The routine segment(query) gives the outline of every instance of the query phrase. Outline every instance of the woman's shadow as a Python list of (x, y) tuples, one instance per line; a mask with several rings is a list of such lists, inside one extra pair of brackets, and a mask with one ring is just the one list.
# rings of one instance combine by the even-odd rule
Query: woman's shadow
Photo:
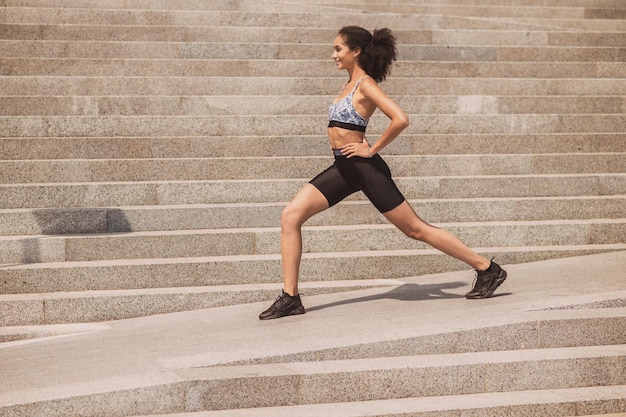
[(307, 311), (313, 311), (343, 305), (385, 299), (389, 299), (403, 301), (422, 301), (440, 299), (446, 299), (463, 298), (465, 296), (444, 291), (468, 285), (464, 282), (449, 282), (451, 283), (429, 284), (423, 285), (412, 283), (402, 285), (384, 293), (349, 299), (307, 308)]

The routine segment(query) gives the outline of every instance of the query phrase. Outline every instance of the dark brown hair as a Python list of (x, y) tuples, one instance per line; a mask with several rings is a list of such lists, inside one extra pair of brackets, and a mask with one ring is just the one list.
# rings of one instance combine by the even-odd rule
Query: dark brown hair
[(378, 82), (385, 80), (390, 71), (390, 66), (397, 58), (397, 49), (395, 45), (396, 39), (390, 29), (384, 28), (373, 31), (373, 34), (361, 27), (355, 26), (345, 26), (339, 30), (338, 35), (342, 36), (344, 41), (349, 48), (354, 51), (358, 49), (362, 52), (359, 56), (359, 64), (368, 75)]

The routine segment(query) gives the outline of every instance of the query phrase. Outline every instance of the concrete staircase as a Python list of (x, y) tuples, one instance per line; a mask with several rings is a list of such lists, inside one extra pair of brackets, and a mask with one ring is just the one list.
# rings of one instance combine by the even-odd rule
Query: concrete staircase
[[(626, 91), (624, 8), (620, 1), (552, 4), (484, 2), (412, 2), (385, 6), (372, 2), (345, 5), (338, 1), (301, 3), (242, 1), (168, 2), (152, 0), (138, 3), (6, 0), (1, 10), (0, 202), (1, 326), (16, 326), (99, 321), (271, 299), (281, 282), (278, 229), (280, 210), (302, 184), (331, 163), (324, 128), (326, 106), (345, 76), (329, 62), (329, 43), (341, 25), (392, 26), (399, 38), (400, 59), (384, 88), (411, 114), (412, 127), (384, 152), (401, 188), (423, 218), (453, 231), (472, 247), (507, 264), (625, 249)], [(359, 196), (312, 220), (306, 232), (302, 279), (309, 294), (370, 285), (371, 280), (465, 269), (465, 265), (401, 236)], [(373, 140), (386, 124), (385, 116), (376, 115), (368, 136)]]
[[(0, 327), (0, 343), (63, 333), (57, 325), (77, 325), (273, 300), (280, 288), (279, 218), (282, 207), (307, 180), (332, 163), (325, 134), (326, 106), (346, 77), (330, 63), (330, 44), (339, 26), (391, 27), (398, 36), (400, 58), (383, 88), (409, 112), (412, 126), (383, 152), (401, 189), (423, 219), (452, 231), (479, 252), (508, 265), (626, 250), (626, 4), (621, 0), (422, 0), (394, 2), (324, 0), (284, 1), (175, 0), (0, 0)], [(441, 404), (468, 404), (460, 408), (484, 415), (587, 415), (625, 411), (623, 316), (600, 323), (594, 338), (574, 337), (567, 343), (519, 353), (519, 345), (444, 352), (433, 361), (408, 350), (391, 359), (353, 354), (310, 365), (304, 357), (279, 358), (276, 362), (294, 363), (277, 375), (270, 362), (185, 371), (183, 382), (156, 384), (154, 390), (142, 388), (143, 399), (181, 390), (199, 401), (183, 408), (175, 400), (160, 409), (123, 408), (118, 415), (205, 411), (204, 415), (235, 415), (205, 410), (267, 407), (269, 393), (261, 388), (273, 384), (313, 384), (292, 415), (367, 415), (373, 400), (388, 407), (379, 415), (458, 415)], [(360, 194), (311, 220), (306, 227), (301, 289), (310, 296), (389, 287), (396, 279), (468, 269), (466, 265), (399, 234)], [(79, 403), (97, 401), (130, 401), (138, 392), (121, 390), (118, 397), (80, 392), (67, 404)], [(475, 372), (515, 374), (527, 366), (534, 371), (516, 381), (484, 380)], [(373, 141), (387, 123), (383, 114), (374, 115), (367, 136)], [(0, 408), (0, 415), (33, 415), (34, 407)], [(519, 360), (510, 363), (505, 353), (487, 357), (490, 350), (511, 350)], [(567, 371), (581, 366), (590, 371), (583, 378)], [(271, 404), (289, 405), (288, 393)], [(585, 327), (590, 324), (568, 321), (563, 326)], [(262, 415), (286, 415), (279, 407)], [(520, 391), (515, 404), (506, 394)], [(553, 382), (554, 373), (564, 376), (561, 384)], [(241, 381), (249, 372), (259, 376)]]

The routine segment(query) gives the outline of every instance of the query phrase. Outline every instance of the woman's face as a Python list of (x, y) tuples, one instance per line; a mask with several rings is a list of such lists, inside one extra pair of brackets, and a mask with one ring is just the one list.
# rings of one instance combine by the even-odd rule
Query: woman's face
[(353, 68), (358, 58), (358, 52), (351, 50), (345, 43), (342, 35), (337, 35), (334, 42), (332, 58), (335, 62), (338, 69), (349, 69)]

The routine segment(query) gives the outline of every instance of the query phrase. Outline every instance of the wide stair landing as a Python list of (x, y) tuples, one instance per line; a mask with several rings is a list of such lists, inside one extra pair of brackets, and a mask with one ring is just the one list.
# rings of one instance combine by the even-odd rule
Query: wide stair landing
[[(339, 26), (391, 27), (399, 37), (399, 59), (383, 88), (409, 112), (412, 126), (383, 152), (401, 189), (423, 219), (452, 231), (477, 251), (508, 265), (626, 250), (626, 158), (626, 6), (619, 0), (508, 1), (504, 0), (383, 2), (362, 1), (308, 1), (293, 3), (262, 1), (83, 1), (2, 0), (0, 14), (0, 316), (3, 342), (71, 332), (74, 325), (272, 300), (280, 287), (279, 218), (282, 207), (304, 183), (331, 163), (324, 126), (326, 106), (346, 77), (330, 62), (330, 44)], [(466, 269), (465, 265), (399, 234), (360, 194), (311, 220), (306, 227), (301, 289), (310, 296), (396, 286), (396, 279)], [(367, 136), (373, 141), (385, 126), (385, 116), (374, 115)]]

